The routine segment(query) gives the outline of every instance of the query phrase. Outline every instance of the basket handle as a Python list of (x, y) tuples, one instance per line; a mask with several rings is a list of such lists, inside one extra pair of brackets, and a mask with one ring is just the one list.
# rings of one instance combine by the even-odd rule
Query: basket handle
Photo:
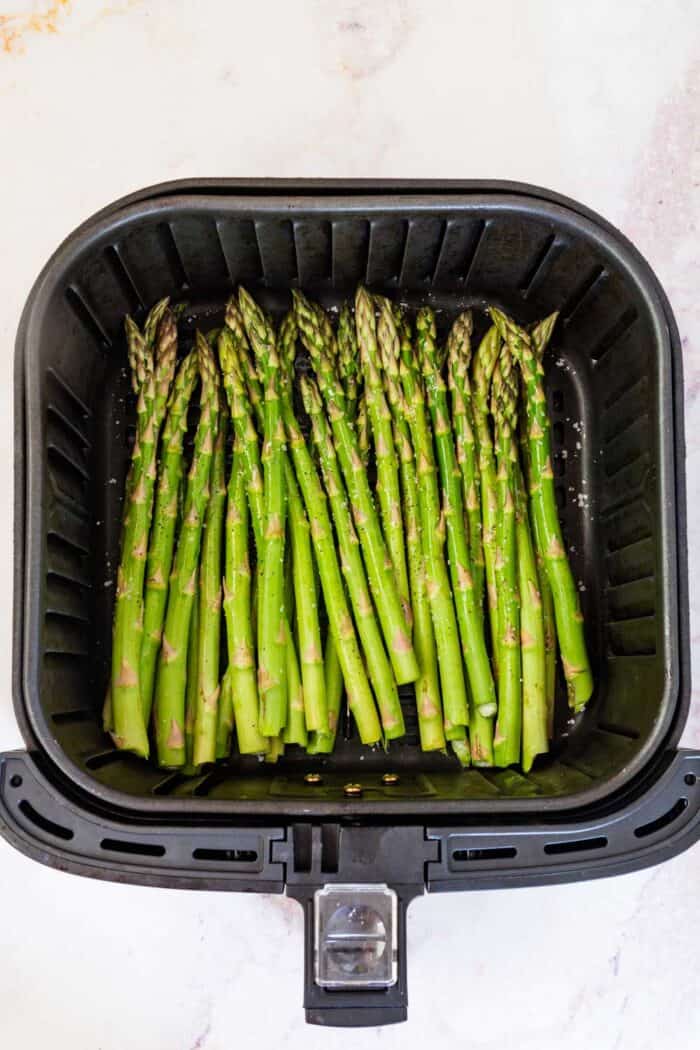
[[(331, 884), (315, 888), (287, 887), (287, 893), (300, 901), (304, 910), (304, 1003), (307, 1023), (326, 1026), (347, 1027), (371, 1027), (402, 1022), (407, 1016), (406, 911), (412, 899), (423, 892), (423, 886), (388, 886), (384, 884)], [(349, 949), (343, 943), (344, 931), (338, 931), (337, 917), (340, 913), (341, 923), (349, 917), (352, 929), (347, 931)], [(328, 958), (331, 954), (340, 956), (340, 966)], [(369, 937), (364, 941), (361, 931), (369, 927)], [(376, 921), (365, 922), (367, 915), (374, 916)], [(374, 987), (365, 982), (378, 981)], [(393, 918), (388, 918), (393, 906)], [(343, 984), (344, 972), (348, 981)]]

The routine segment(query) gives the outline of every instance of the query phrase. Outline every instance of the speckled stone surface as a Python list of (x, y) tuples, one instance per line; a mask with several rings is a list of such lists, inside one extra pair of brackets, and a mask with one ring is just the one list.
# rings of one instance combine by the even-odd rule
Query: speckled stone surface
[[(0, 480), (7, 497), (0, 518), (1, 565), (0, 648), (5, 700), (0, 705), (0, 750), (22, 745), (10, 704), (12, 513), (12, 347), (19, 314), (33, 279), (61, 239), (99, 207), (141, 185), (196, 175), (435, 177), (499, 177), (545, 185), (583, 201), (620, 227), (646, 255), (669, 294), (684, 342), (693, 660), (697, 676), (700, 653), (700, 335), (698, 221), (700, 210), (700, 9), (694, 0), (590, 0), (586, 3), (423, 0), (193, 3), (188, 0), (77, 0), (51, 3), (8, 0), (0, 16), (1, 226)], [(223, 1050), (232, 1046), (289, 1048), (452, 1045), (491, 1050), (693, 1050), (700, 1038), (697, 976), (700, 965), (700, 847), (653, 870), (611, 880), (564, 887), (438, 896), (416, 902), (409, 913), (409, 1022), (397, 1028), (359, 1033), (305, 1028), (301, 1006), (301, 913), (287, 899), (160, 891), (96, 883), (47, 870), (0, 844), (0, 1042), (17, 1050)], [(700, 748), (700, 697), (695, 690), (684, 743)]]

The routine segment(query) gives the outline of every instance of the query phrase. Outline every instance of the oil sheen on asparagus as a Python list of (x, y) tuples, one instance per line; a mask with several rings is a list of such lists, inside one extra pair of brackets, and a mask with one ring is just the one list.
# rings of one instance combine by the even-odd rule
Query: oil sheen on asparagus
[(327, 762), (342, 738), (391, 752), (409, 732), (437, 766), (519, 767), (526, 773), (543, 761), (568, 708), (582, 711), (594, 691), (583, 611), (555, 496), (543, 354), (556, 338), (556, 313), (525, 327), (496, 307), (439, 318), (427, 304), (409, 309), (361, 285), (353, 297), (328, 309), (295, 288), (280, 315), (240, 286), (211, 325), (194, 333), (182, 307), (160, 300), (142, 320), (125, 318), (125, 348), (131, 379), (137, 439), (126, 465), (109, 682), (105, 683), (104, 725), (115, 746), (187, 777), (218, 763), (280, 763), (286, 754), (304, 749), (311, 769)]

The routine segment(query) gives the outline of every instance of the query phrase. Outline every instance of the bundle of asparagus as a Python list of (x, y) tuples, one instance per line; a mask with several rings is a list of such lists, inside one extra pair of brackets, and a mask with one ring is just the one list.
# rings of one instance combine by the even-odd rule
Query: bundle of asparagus
[[(451, 749), (462, 766), (530, 766), (553, 737), (557, 642), (571, 709), (581, 711), (593, 689), (577, 592), (565, 550), (556, 508), (542, 361), (557, 315), (527, 331), (496, 308), (489, 309), (491, 324), (472, 356), (472, 314), (460, 314), (441, 347), (432, 310), (419, 309), (412, 324), (404, 310), (361, 287), (333, 324), (322, 308), (295, 290), (291, 309), (278, 327), (243, 288), (227, 304), (223, 327), (197, 339), (177, 369), (177, 317), (166, 301), (156, 304), (141, 330), (127, 317), (126, 334), (137, 412), (137, 435), (128, 476), (114, 621), (112, 667), (104, 721), (117, 747), (148, 758), (153, 738), (159, 766), (191, 772), (237, 751), (275, 761), (289, 744), (305, 747), (310, 755), (329, 754), (334, 746), (343, 694), (363, 744), (388, 743), (405, 735), (403, 703), (412, 692), (424, 751)], [(188, 410), (198, 385), (199, 416), (188, 470), (183, 446)], [(311, 364), (296, 384), (295, 360), (305, 352)]]

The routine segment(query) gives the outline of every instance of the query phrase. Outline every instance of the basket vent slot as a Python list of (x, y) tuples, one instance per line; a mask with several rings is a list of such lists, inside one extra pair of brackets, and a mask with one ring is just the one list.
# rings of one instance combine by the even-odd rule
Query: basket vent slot
[(555, 234), (551, 233), (546, 239), (534, 256), (524, 275), (520, 285), (520, 290), (525, 299), (537, 280), (541, 279), (544, 274), (548, 257), (555, 243)]
[(365, 278), (370, 235), (369, 224), (366, 220), (343, 220), (332, 222), (332, 283), (334, 288), (353, 289), (355, 285)]
[(289, 220), (276, 221), (264, 220), (255, 223), (255, 229), (258, 251), (260, 257), (264, 283), (270, 287), (283, 287), (297, 280), (296, 257), (292, 224)]
[(567, 299), (560, 311), (561, 320), (564, 325), (568, 325), (576, 312), (578, 311), (601, 277), (604, 275), (605, 271), (601, 265), (595, 265), (581, 283), (576, 287)]
[(85, 513), (85, 504), (87, 493), (87, 479), (83, 469), (76, 464), (60, 449), (52, 445), (47, 450), (47, 456), (51, 480), (59, 496), (70, 504), (78, 508), (81, 513)]
[(297, 273), (301, 287), (311, 286), (330, 281), (332, 274), (332, 238), (330, 222), (324, 221), (301, 220), (293, 223), (293, 234)]
[(36, 810), (27, 800), (22, 800), (19, 804), (20, 811), (36, 826), (46, 833), (65, 841), (70, 841), (74, 836), (74, 832), (70, 829), (55, 822)]
[(223, 220), (218, 223), (217, 230), (221, 247), (232, 284), (235, 285), (240, 282), (257, 282), (262, 276), (262, 263), (253, 220)]
[(399, 277), (399, 286), (413, 288), (420, 285), (430, 284), (438, 262), (444, 236), (445, 222), (437, 217), (410, 220)]
[(55, 725), (68, 725), (91, 722), (95, 721), (95, 712), (91, 709), (83, 708), (54, 713), (50, 716)]
[(220, 849), (210, 848), (198, 848), (192, 851), (192, 859), (203, 861), (209, 861), (235, 863), (255, 863), (258, 859), (258, 852), (254, 850)]
[(636, 308), (629, 306), (612, 326), (611, 326), (591, 352), (591, 356), (596, 363), (601, 360), (629, 330), (633, 326), (638, 316)]
[(433, 285), (450, 287), (454, 288), (465, 282), (465, 274), (469, 272), (485, 228), (485, 222), (474, 220), (470, 222), (453, 220), (448, 220), (446, 226), (432, 281)]
[(656, 651), (656, 621), (653, 616), (649, 616), (609, 623), (608, 640), (610, 651), (614, 656), (654, 655)]
[(48, 532), (47, 537), (47, 574), (72, 583), (81, 588), (87, 589), (91, 587), (85, 564), (85, 554), (79, 552), (73, 544), (54, 532)]
[(408, 223), (404, 220), (375, 220), (370, 223), (370, 234), (366, 265), (366, 283), (373, 288), (380, 286), (397, 284), (405, 252), (405, 247), (408, 236)]
[(177, 244), (173, 231), (168, 223), (160, 223), (157, 227), (157, 233), (161, 248), (173, 277), (175, 287), (184, 291), (189, 288), (189, 280)]
[(557, 855), (583, 852), (605, 848), (608, 844), (608, 839), (604, 836), (599, 836), (586, 839), (571, 840), (559, 842), (549, 843), (544, 846), (544, 852), (549, 855)]
[(116, 282), (124, 298), (129, 304), (130, 312), (134, 313), (145, 309), (145, 305), (116, 246), (108, 245), (104, 250), (104, 259)]
[(64, 293), (70, 308), (91, 340), (103, 351), (107, 351), (111, 346), (111, 341), (96, 315), (88, 305), (82, 295), (75, 286), (69, 286)]
[(453, 850), (452, 859), (458, 862), (468, 862), (512, 859), (517, 856), (517, 848), (512, 846), (505, 846), (501, 847), (491, 847), (460, 849)]
[(123, 751), (113, 750), (102, 752), (93, 755), (86, 759), (85, 764), (87, 768), (94, 771), (125, 760), (125, 754)]
[(129, 855), (136, 855), (154, 857), (163, 857), (166, 853), (165, 847), (161, 845), (140, 842), (103, 838), (100, 843), (101, 850), (121, 853)]
[(636, 838), (645, 838), (663, 829), (672, 823), (684, 812), (688, 805), (688, 799), (684, 797), (680, 797), (676, 802), (668, 811), (654, 820), (635, 829), (634, 833)]

